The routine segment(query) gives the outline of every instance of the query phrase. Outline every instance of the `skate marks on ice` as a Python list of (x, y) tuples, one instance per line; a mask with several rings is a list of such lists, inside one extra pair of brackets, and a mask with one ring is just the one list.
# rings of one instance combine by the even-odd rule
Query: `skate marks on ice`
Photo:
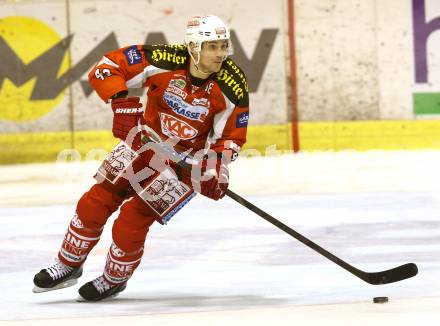
[(107, 225), (101, 241), (90, 256), (77, 286), (71, 288), (39, 294), (31, 293), (33, 275), (53, 260), (73, 211), (74, 206), (59, 206), (0, 209), (0, 277), (4, 286), (1, 320), (31, 320), (35, 319), (135, 315), (243, 309), (309, 305), (319, 307), (326, 304), (369, 303), (374, 296), (389, 296), (391, 301), (440, 297), (438, 278), (440, 270), (439, 222), (440, 196), (434, 193), (402, 194), (358, 194), (281, 196), (248, 198), (263, 209), (335, 254), (366, 271), (380, 270), (408, 262), (418, 263), (421, 273), (413, 279), (384, 286), (373, 286), (365, 284), (265, 221), (227, 199), (215, 203), (198, 197), (166, 226), (154, 225), (147, 239), (146, 250), (142, 263), (125, 290), (115, 300), (102, 303), (94, 303), (84, 309), (85, 303), (76, 303), (78, 287), (101, 273), (110, 241), (111, 221)]

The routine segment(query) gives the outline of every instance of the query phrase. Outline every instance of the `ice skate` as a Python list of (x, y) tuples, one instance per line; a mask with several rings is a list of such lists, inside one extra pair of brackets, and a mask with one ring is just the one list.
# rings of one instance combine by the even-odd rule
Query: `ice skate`
[(32, 291), (35, 293), (38, 293), (55, 290), (72, 286), (76, 284), (78, 279), (82, 274), (82, 266), (78, 267), (71, 267), (64, 264), (57, 259), (55, 264), (45, 269), (43, 269), (38, 273), (35, 276), (33, 281), (35, 286)]
[(127, 282), (116, 285), (107, 282), (103, 275), (83, 285), (79, 290), (80, 297), (77, 301), (100, 301), (106, 299), (115, 297), (126, 288)]

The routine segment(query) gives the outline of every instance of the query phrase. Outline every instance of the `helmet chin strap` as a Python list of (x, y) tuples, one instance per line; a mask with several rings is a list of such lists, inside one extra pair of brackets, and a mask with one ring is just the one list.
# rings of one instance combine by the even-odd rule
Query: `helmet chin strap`
[(200, 53), (199, 51), (197, 61), (194, 57), (189, 48), (188, 51), (190, 55), (191, 59), (192, 59), (195, 66), (198, 71), (203, 74), (207, 77), (212, 74), (210, 72), (206, 72), (201, 69), (199, 65), (200, 59)]

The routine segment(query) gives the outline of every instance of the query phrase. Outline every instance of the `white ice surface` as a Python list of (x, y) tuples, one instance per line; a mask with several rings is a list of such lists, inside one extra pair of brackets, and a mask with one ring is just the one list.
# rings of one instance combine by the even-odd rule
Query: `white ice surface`
[[(379, 271), (409, 262), (417, 263), (420, 275), (404, 281), (388, 285), (372, 286), (355, 277), (228, 198), (216, 203), (199, 196), (192, 201), (165, 226), (153, 225), (147, 238), (146, 251), (141, 264), (125, 290), (116, 300), (92, 304), (76, 302), (78, 287), (101, 273), (110, 241), (111, 220), (107, 225), (101, 240), (87, 260), (84, 274), (78, 285), (71, 288), (38, 294), (31, 293), (33, 275), (53, 261), (75, 207), (76, 196), (90, 185), (82, 176), (65, 184), (55, 177), (56, 167), (49, 165), (39, 165), (0, 167), (1, 180), (0, 223), (0, 279), (3, 293), (0, 308), (0, 324), (21, 324), (67, 325), (71, 324), (116, 325), (354, 325), (440, 325), (440, 194), (437, 190), (435, 165), (440, 156), (437, 152), (375, 152), (369, 153), (307, 154), (270, 159), (270, 167), (261, 178), (248, 179), (248, 171), (267, 166), (268, 159), (249, 159), (242, 162), (243, 169), (237, 168), (233, 171), (236, 181), (230, 188), (246, 195), (247, 199), (344, 260), (365, 271)], [(319, 171), (311, 162), (318, 162), (325, 168), (324, 185), (319, 189)], [(407, 180), (420, 179), (412, 191), (409, 182), (396, 185), (397, 173)], [(372, 304), (374, 296), (389, 296), (390, 302), (386, 304)], [(74, 168), (90, 176), (94, 172), (85, 164)], [(419, 169), (404, 165), (427, 160), (425, 168)], [(20, 186), (28, 200), (20, 204)], [(383, 176), (392, 176), (373, 183), (376, 174)], [(270, 179), (277, 183), (270, 188)], [(38, 197), (38, 204), (31, 200)]]

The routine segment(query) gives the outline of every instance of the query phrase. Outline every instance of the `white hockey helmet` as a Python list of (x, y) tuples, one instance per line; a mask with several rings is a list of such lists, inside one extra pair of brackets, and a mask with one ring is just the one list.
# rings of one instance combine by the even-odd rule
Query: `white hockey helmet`
[(193, 51), (199, 54), (201, 50), (203, 42), (221, 40), (228, 40), (228, 55), (233, 55), (232, 45), (230, 39), (230, 33), (229, 29), (223, 21), (218, 17), (214, 15), (208, 15), (206, 16), (194, 16), (188, 21), (186, 29), (185, 43), (190, 51), (189, 46), (192, 42), (194, 45)]

